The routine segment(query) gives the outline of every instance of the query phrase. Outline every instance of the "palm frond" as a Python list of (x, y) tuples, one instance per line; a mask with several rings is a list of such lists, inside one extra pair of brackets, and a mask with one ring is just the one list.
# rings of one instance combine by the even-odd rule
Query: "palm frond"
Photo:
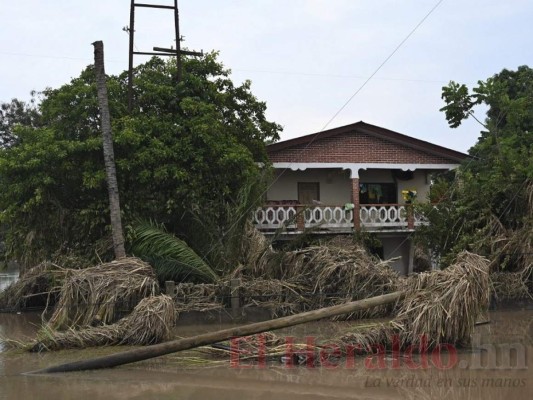
[(155, 269), (160, 280), (213, 282), (219, 279), (217, 273), (193, 250), (182, 240), (167, 231), (164, 226), (151, 221), (139, 221), (134, 225), (135, 238), (132, 244), (132, 253), (150, 263)]

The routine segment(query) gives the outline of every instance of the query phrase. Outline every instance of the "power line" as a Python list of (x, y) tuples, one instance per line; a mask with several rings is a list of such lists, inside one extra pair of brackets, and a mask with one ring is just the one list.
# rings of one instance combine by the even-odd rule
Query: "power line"
[[(351, 96), (342, 106), (328, 121), (323, 127), (307, 144), (299, 153), (303, 153), (320, 135), (329, 125), (342, 111), (351, 101), (366, 85), (405, 43), (444, 0), (439, 0), (434, 6), (419, 22), (409, 33), (396, 47), (389, 55), (375, 70), (355, 92)], [(282, 173), (277, 176), (261, 196), (263, 196), (277, 181), (285, 172), (288, 169), (284, 169)]]
[[(444, 0), (439, 0), (434, 6), (420, 21), (409, 33), (397, 46), (389, 55), (362, 84), (350, 97), (322, 128), (321, 131), (325, 130), (330, 124), (344, 109), (353, 99), (370, 81), (381, 69), (394, 55), (417, 30), (433, 12)], [(313, 142), (311, 141), (308, 145), (309, 145)]]
[[(298, 76), (321, 77), (327, 78), (350, 79), (355, 79), (364, 80), (368, 79), (368, 76), (359, 75), (341, 74), (316, 73), (310, 72), (292, 71), (274, 70), (254, 69), (248, 68), (244, 69), (240, 68), (231, 68), (231, 71), (274, 74), (283, 75)], [(374, 77), (373, 80), (408, 82), (413, 82), (433, 84), (448, 84), (450, 80), (428, 79), (420, 79), (396, 77)], [(475, 82), (471, 82), (468, 84), (476, 84)]]

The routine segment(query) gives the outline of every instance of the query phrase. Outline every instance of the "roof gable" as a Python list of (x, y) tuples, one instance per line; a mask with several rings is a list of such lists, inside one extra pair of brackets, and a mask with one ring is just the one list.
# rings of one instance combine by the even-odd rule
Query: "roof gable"
[(266, 146), (271, 162), (337, 162), (360, 163), (420, 163), (429, 164), (458, 163), (470, 156), (463, 153), (376, 126), (361, 122), (301, 137), (280, 142)]

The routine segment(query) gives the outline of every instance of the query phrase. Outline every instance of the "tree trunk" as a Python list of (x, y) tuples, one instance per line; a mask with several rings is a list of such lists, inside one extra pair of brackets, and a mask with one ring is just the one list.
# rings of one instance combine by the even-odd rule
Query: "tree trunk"
[(111, 355), (59, 365), (31, 372), (33, 374), (66, 372), (108, 368), (144, 360), (176, 352), (214, 343), (236, 337), (240, 337), (292, 326), (321, 319), (349, 313), (395, 302), (405, 297), (405, 292), (394, 292), (388, 294), (311, 311), (267, 321), (250, 324), (176, 340), (118, 353)]
[(124, 240), (121, 221), (119, 195), (114, 156), (110, 117), (104, 63), (103, 41), (97, 41), (93, 43), (94, 48), (95, 66), (98, 100), (100, 110), (103, 141), (103, 148), (108, 190), (110, 209), (110, 216), (114, 251), (116, 259), (125, 257)]

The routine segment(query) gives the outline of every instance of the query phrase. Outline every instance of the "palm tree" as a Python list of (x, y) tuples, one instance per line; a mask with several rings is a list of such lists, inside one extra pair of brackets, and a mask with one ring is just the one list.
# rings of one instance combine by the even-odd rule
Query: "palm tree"
[(104, 160), (105, 164), (108, 188), (112, 234), (115, 257), (117, 259), (125, 257), (124, 240), (121, 221), (119, 196), (114, 157), (110, 118), (104, 64), (104, 53), (102, 41), (93, 42), (94, 50), (96, 79), (98, 99), (100, 110), (103, 141)]

